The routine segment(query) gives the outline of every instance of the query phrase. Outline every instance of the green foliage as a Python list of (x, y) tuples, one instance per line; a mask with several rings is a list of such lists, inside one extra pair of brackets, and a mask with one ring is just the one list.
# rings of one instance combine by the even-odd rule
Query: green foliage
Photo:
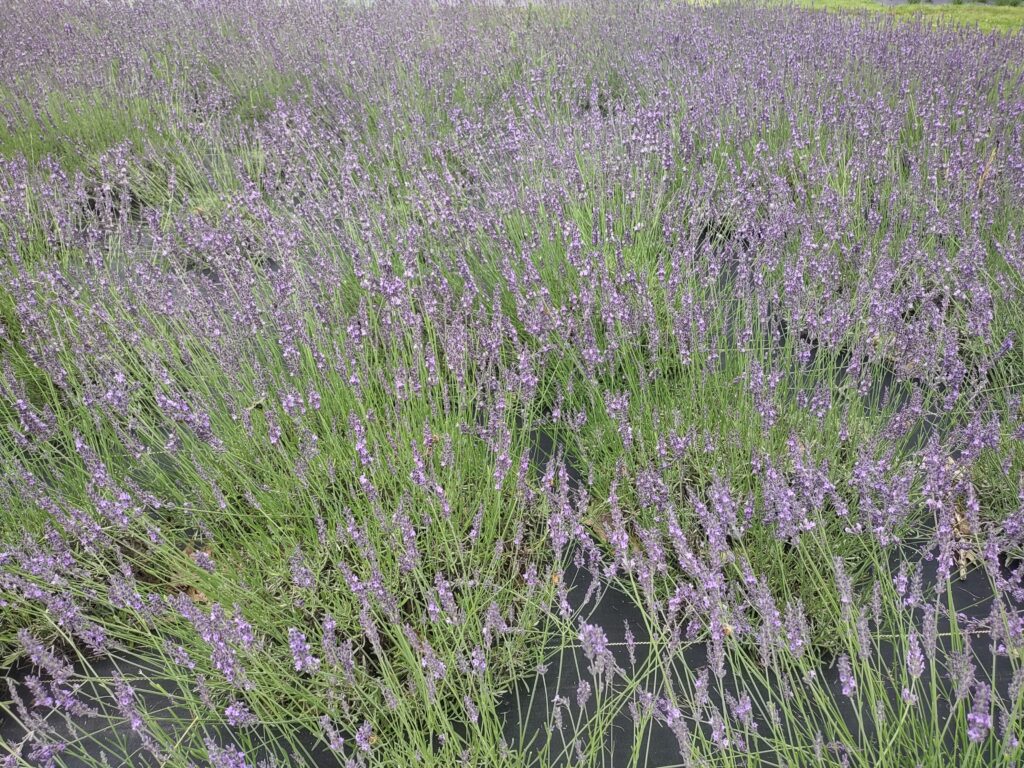
[(886, 5), (868, 0), (798, 0), (801, 4), (828, 11), (868, 11), (887, 14), (899, 19), (920, 19), (937, 23), (952, 23), (978, 27), (983, 30), (1006, 32), (1015, 32), (1024, 28), (1024, 9), (1019, 8), (1019, 0), (1005, 0), (1005, 5), (1001, 2), (994, 6), (957, 0), (951, 5), (938, 5), (922, 6), (919, 0), (897, 5)]

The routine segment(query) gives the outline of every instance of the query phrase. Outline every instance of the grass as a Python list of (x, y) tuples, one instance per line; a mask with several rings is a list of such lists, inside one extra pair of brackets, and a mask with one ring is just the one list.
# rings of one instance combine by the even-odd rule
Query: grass
[(978, 3), (930, 4), (921, 2), (886, 5), (868, 0), (802, 0), (801, 4), (820, 10), (859, 12), (866, 11), (888, 15), (898, 19), (920, 19), (931, 22), (959, 24), (987, 31), (1016, 32), (1024, 28), (1024, 8), (1009, 5)]

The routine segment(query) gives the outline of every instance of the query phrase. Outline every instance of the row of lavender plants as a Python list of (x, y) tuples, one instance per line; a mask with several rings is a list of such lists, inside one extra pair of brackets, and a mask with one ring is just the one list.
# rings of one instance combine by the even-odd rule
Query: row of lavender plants
[[(96, 4), (19, 0), (0, 22), (0, 662), (29, 672), (8, 682), (0, 713), (24, 733), (0, 747), (0, 765), (251, 766), (333, 764), (351, 766), (644, 766), (668, 736), (675, 765), (1017, 765), (1024, 719), (1024, 589), (1018, 564), (1024, 547), (1024, 365), (1018, 333), (1024, 324), (1024, 38), (775, 5), (596, 2), (513, 6), (227, 0)], [(541, 686), (567, 652), (582, 662), (570, 696)], [(588, 612), (612, 593), (636, 609), (632, 624)], [(532, 730), (510, 704), (524, 688), (544, 722)]]

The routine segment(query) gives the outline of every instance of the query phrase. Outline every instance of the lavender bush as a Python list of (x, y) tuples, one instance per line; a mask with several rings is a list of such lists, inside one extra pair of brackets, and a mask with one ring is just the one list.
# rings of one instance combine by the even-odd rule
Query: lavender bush
[[(505, 6), (231, 0), (95, 5), (17, 1), (0, 24), (0, 467), (0, 655), (29, 669), (0, 708), (25, 734), (3, 746), (0, 765), (303, 765), (460, 766), (650, 765), (653, 739), (672, 739), (674, 765), (1017, 765), (1024, 722), (1024, 399), (1024, 59), (1021, 36), (748, 2), (700, 6), (662, 2)], [(545, 726), (531, 734), (508, 710), (511, 693), (579, 650), (571, 695), (540, 696)], [(635, 609), (639, 622), (602, 626), (587, 611), (613, 593)], [(104, 742), (104, 758), (90, 747), (115, 725), (132, 739)], [(984, 585), (965, 605), (965, 583)]]

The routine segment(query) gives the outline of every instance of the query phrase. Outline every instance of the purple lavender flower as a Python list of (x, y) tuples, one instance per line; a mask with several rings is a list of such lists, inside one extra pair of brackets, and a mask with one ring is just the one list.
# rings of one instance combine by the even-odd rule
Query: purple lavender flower
[(355, 740), (357, 747), (361, 752), (368, 753), (372, 750), (372, 746), (374, 739), (371, 723), (365, 721), (357, 730), (355, 736)]
[(912, 678), (917, 679), (921, 677), (924, 671), (925, 665), (925, 658), (918, 639), (917, 629), (912, 627), (908, 634), (908, 646), (906, 658), (907, 667), (908, 671)]
[(439, 572), (435, 578), (435, 586), (440, 604), (444, 612), (447, 622), (456, 625), (461, 624), (464, 619), (463, 613), (458, 606), (450, 582)]
[(569, 700), (565, 697), (557, 694), (552, 698), (551, 723), (551, 731), (557, 730), (560, 734), (563, 730), (563, 719), (562, 715), (563, 709), (568, 709), (569, 705)]
[(624, 637), (631, 668), (635, 668), (636, 664), (636, 640), (628, 620), (624, 620)]
[(211, 555), (207, 552), (199, 550), (192, 553), (192, 558), (194, 561), (200, 568), (209, 573), (214, 573), (215, 569), (215, 563)]
[(972, 686), (977, 689), (976, 670), (970, 649), (965, 649), (958, 652), (950, 653), (947, 664), (951, 681), (953, 685), (955, 698), (959, 701), (966, 698), (970, 693)]
[(179, 595), (169, 601), (178, 612), (192, 623), (200, 636), (211, 648), (211, 658), (214, 669), (220, 672), (233, 684), (243, 688), (251, 686), (239, 661), (236, 646), (249, 650), (255, 648), (255, 640), (251, 627), (241, 614), (236, 605), (233, 617), (228, 617), (222, 606), (215, 604), (211, 605), (209, 615), (204, 614), (186, 595)]
[(334, 752), (339, 753), (343, 750), (345, 741), (331, 721), (330, 716), (324, 715), (319, 718), (319, 723), (327, 739), (329, 748)]
[(197, 675), (195, 681), (195, 691), (201, 702), (208, 710), (216, 712), (217, 708), (214, 703), (212, 694), (210, 690), (205, 675)]
[(45, 743), (37, 740), (33, 740), (33, 747), (28, 756), (31, 761), (42, 768), (54, 768), (58, 755), (67, 749), (67, 744), (63, 742), (55, 742)]
[(478, 676), (483, 675), (487, 667), (486, 656), (483, 648), (475, 645), (470, 654), (470, 669), (473, 674)]
[(616, 423), (620, 437), (625, 448), (629, 450), (633, 444), (633, 429), (630, 422), (629, 409), (629, 392), (621, 392), (617, 394), (605, 393), (606, 405), (608, 416)]
[(28, 655), (32, 663), (46, 671), (52, 678), (55, 683), (62, 684), (66, 683), (70, 680), (74, 673), (73, 667), (49, 650), (26, 629), (22, 628), (16, 634), (19, 644)]
[(846, 571), (844, 562), (841, 557), (836, 557), (833, 562), (833, 566), (840, 603), (845, 615), (849, 616), (854, 600), (854, 594), (852, 580)]
[(617, 668), (614, 657), (608, 645), (607, 637), (603, 629), (595, 625), (585, 623), (581, 625), (579, 636), (584, 654), (590, 663), (590, 674), (596, 677), (606, 674), (615, 672)]
[(143, 729), (144, 723), (136, 707), (134, 690), (130, 684), (119, 675), (115, 675), (114, 680), (117, 706), (120, 713), (128, 723), (132, 731), (139, 732)]
[(363, 467), (368, 467), (373, 461), (373, 457), (369, 452), (364, 424), (355, 412), (349, 414), (349, 426), (353, 433), (355, 446), (360, 462)]
[(798, 659), (802, 657), (810, 643), (810, 632), (805, 613), (801, 601), (797, 600), (787, 604), (785, 613), (784, 628), (786, 638), (790, 652)]
[(229, 705), (225, 710), (225, 717), (229, 724), (234, 727), (243, 727), (255, 725), (259, 722), (254, 714), (249, 709), (245, 702), (240, 700), (236, 700)]
[(753, 716), (753, 703), (751, 698), (748, 693), (743, 693), (738, 698), (728, 697), (729, 701), (729, 705), (733, 715), (746, 731), (753, 732), (757, 730), (758, 725)]
[(989, 686), (985, 683), (979, 681), (975, 687), (975, 694), (972, 709), (967, 715), (968, 737), (973, 742), (980, 742), (984, 740), (992, 726), (992, 718), (990, 710), (990, 702), (991, 694)]
[(489, 648), (499, 636), (509, 631), (509, 628), (505, 620), (497, 603), (491, 602), (485, 614), (483, 634), (486, 643)]
[(314, 673), (320, 668), (320, 660), (312, 655), (310, 647), (304, 634), (296, 628), (293, 627), (288, 629), (289, 644), (294, 662), (295, 671)]
[(658, 701), (654, 712), (657, 719), (665, 723), (673, 733), (677, 740), (681, 755), (686, 756), (690, 754), (692, 736), (686, 723), (686, 719), (681, 710), (666, 698), (662, 698)]
[(315, 581), (312, 573), (306, 565), (305, 557), (301, 547), (297, 546), (290, 561), (290, 565), (292, 578), (292, 582), (298, 589), (312, 589), (315, 585)]
[(251, 768), (250, 764), (246, 762), (245, 754), (233, 746), (224, 747), (218, 746), (210, 737), (204, 740), (210, 762), (211, 768)]
[(400, 541), (400, 555), (399, 566), (402, 573), (407, 574), (414, 572), (419, 566), (421, 558), (417, 545), (417, 531), (402, 505), (394, 513), (392, 521), (397, 537)]
[(717, 709), (710, 709), (710, 724), (711, 740), (720, 750), (727, 750), (731, 747), (735, 747), (741, 751), (745, 751), (743, 742), (739, 739), (731, 739), (727, 728), (727, 724), (721, 712)]
[(472, 698), (467, 694), (463, 699), (463, 703), (466, 715), (470, 723), (475, 724), (479, 721), (479, 712)]
[(577, 687), (577, 693), (576, 697), (577, 705), (581, 710), (585, 707), (591, 696), (592, 689), (590, 684), (585, 680), (581, 680)]
[(839, 658), (838, 664), (840, 681), (843, 695), (851, 698), (858, 688), (854, 677), (849, 658), (846, 654), (842, 654)]

